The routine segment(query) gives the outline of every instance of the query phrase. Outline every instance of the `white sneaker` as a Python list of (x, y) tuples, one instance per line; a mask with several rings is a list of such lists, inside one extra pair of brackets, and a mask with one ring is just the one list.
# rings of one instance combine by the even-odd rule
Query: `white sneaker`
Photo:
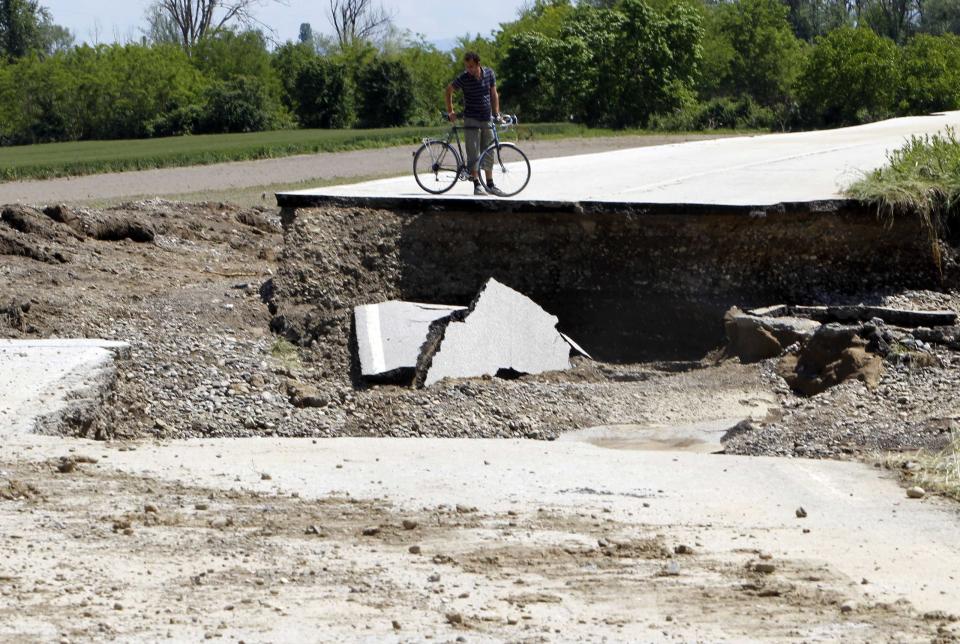
[(487, 194), (480, 183), (475, 183), (474, 186), (474, 195), (477, 196), (484, 196)]

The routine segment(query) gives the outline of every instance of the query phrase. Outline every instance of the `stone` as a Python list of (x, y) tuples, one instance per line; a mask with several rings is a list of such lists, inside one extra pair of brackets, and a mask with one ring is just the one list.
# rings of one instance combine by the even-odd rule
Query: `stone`
[[(756, 310), (746, 314), (736, 307), (732, 307), (724, 316), (724, 325), (728, 342), (726, 354), (732, 357), (739, 357), (742, 362), (749, 363), (779, 356), (785, 348), (797, 343), (804, 343), (821, 326), (819, 322), (807, 319), (794, 317), (774, 317), (767, 315), (759, 315), (768, 309)], [(778, 311), (778, 307), (771, 307), (772, 310)]]
[(455, 612), (451, 612), (446, 614), (446, 620), (449, 624), (454, 625), (463, 625), (465, 621), (461, 613)]
[(408, 548), (408, 552), (411, 554), (419, 555), (422, 551), (421, 547), (418, 545), (412, 545)]
[(370, 526), (372, 527), (367, 527), (362, 530), (362, 536), (375, 536), (379, 534), (381, 530), (380, 528), (375, 526)]
[(775, 564), (767, 562), (758, 562), (753, 564), (752, 569), (756, 572), (763, 574), (770, 574), (775, 572), (776, 568)]
[(571, 346), (556, 329), (558, 318), (548, 313), (529, 298), (493, 279), (489, 279), (468, 309), (456, 312), (433, 323), (417, 364), (416, 383), (420, 386), (429, 386), (445, 378), (465, 378), (511, 374), (532, 374), (569, 369)]
[(926, 491), (922, 487), (914, 486), (907, 489), (906, 493), (908, 498), (915, 499), (921, 499), (925, 497)]
[(860, 326), (845, 326), (831, 323), (820, 327), (807, 342), (798, 354), (784, 356), (777, 367), (777, 371), (797, 394), (809, 396), (816, 395), (841, 382), (851, 379), (861, 380), (869, 389), (876, 389), (884, 370), (882, 357), (866, 352), (868, 342), (859, 336)]
[(402, 527), (406, 530), (415, 530), (418, 526), (418, 522), (414, 520), (404, 519), (402, 522)]
[(690, 546), (683, 544), (679, 544), (674, 549), (674, 553), (682, 555), (690, 555), (694, 554), (694, 549)]
[(801, 506), (796, 509), (795, 514), (797, 518), (806, 518), (808, 515), (806, 510)]

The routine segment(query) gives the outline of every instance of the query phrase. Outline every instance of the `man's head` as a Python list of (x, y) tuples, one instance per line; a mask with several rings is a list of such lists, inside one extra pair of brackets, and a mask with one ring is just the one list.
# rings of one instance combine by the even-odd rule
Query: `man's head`
[(464, 55), (463, 59), (467, 71), (475, 75), (477, 74), (480, 66), (480, 57), (476, 52), (468, 51)]

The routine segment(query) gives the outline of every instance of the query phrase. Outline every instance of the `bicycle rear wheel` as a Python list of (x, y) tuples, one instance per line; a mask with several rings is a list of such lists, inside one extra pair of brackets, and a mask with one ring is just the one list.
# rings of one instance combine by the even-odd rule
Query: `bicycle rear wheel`
[(460, 159), (455, 149), (446, 142), (434, 140), (426, 142), (415, 153), (413, 163), (414, 176), (419, 186), (429, 193), (440, 194), (449, 190), (456, 184), (460, 171)]
[(530, 164), (525, 154), (512, 143), (503, 143), (498, 146), (494, 144), (486, 149), (479, 160), (480, 178), (484, 188), (489, 188), (485, 168), (491, 167), (493, 183), (506, 197), (515, 195), (524, 189), (529, 181), (531, 173)]

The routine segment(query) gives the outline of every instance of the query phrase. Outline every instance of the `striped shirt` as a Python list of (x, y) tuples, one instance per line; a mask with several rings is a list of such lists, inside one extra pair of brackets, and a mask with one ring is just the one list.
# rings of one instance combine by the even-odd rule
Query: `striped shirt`
[(479, 80), (465, 70), (452, 82), (452, 86), (456, 89), (462, 90), (464, 97), (464, 117), (486, 121), (492, 117), (491, 100), (491, 88), (496, 87), (496, 78), (492, 69), (488, 67), (481, 67), (482, 74)]

